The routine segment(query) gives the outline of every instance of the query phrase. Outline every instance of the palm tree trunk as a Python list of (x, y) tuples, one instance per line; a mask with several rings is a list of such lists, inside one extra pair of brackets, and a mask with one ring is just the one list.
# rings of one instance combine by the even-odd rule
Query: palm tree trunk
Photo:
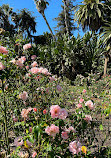
[(68, 37), (68, 39), (70, 39), (69, 32), (68, 24), (67, 19), (67, 11), (66, 10), (67, 4), (66, 0), (63, 0), (64, 6), (65, 19), (66, 30)]
[(104, 69), (104, 75), (106, 75), (107, 71), (107, 67), (108, 57), (105, 56), (105, 60)]
[(55, 39), (55, 37), (49, 24), (44, 13), (41, 13), (49, 29), (54, 39)]

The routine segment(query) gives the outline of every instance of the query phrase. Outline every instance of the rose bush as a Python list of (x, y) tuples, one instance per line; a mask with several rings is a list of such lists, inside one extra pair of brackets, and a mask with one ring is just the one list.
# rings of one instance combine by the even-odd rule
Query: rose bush
[[(93, 132), (95, 125), (94, 118), (94, 114), (96, 110), (96, 106), (93, 100), (91, 100), (87, 93), (87, 90), (83, 89), (80, 94), (77, 89), (76, 88), (76, 92), (79, 93), (77, 96), (70, 92), (66, 83), (61, 82), (60, 78), (55, 77), (49, 72), (48, 68), (45, 68), (42, 64), (38, 62), (37, 57), (33, 51), (33, 47), (29, 44), (24, 45), (20, 42), (21, 46), (20, 52), (16, 57), (13, 46), (6, 48), (2, 46), (0, 48), (1, 52), (0, 53), (0, 73), (1, 77), (0, 81), (1, 107), (0, 107), (2, 118), (2, 125), (1, 130), (3, 134), (0, 139), (5, 138), (2, 146), (7, 152), (7, 156), (9, 153), (12, 157), (17, 154), (20, 158), (20, 153), (25, 149), (31, 157), (63, 157), (67, 158), (72, 157), (88, 157), (89, 152), (81, 146), (90, 145), (88, 146), (92, 145), (92, 141), (94, 140), (94, 137), (88, 136), (88, 145), (86, 144), (85, 139), (87, 138), (87, 134), (89, 127)], [(12, 148), (13, 152), (10, 151), (11, 143), (9, 139), (9, 131), (12, 131), (14, 135), (13, 142), (16, 149)], [(66, 106), (69, 102), (74, 105), (73, 110), (70, 106)], [(29, 55), (31, 51), (34, 54)], [(5, 129), (5, 132), (2, 130)]]

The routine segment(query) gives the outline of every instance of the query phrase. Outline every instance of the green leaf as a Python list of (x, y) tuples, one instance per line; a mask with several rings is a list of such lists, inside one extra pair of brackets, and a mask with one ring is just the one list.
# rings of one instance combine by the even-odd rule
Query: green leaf
[(29, 139), (30, 142), (33, 143), (34, 143), (34, 139), (32, 135), (31, 135)]
[(19, 125), (24, 126), (25, 124), (25, 122), (23, 121), (21, 122), (14, 123), (16, 124), (13, 126), (17, 127), (15, 126), (21, 126)]
[(2, 93), (2, 90), (0, 90), (0, 93)]
[(101, 16), (101, 12), (99, 8), (97, 8), (97, 12), (100, 19)]
[(102, 124), (99, 126), (100, 130), (103, 130), (103, 125)]
[(93, 9), (94, 5), (94, 3), (92, 3), (90, 8)]
[(52, 149), (51, 145), (49, 143), (46, 150), (49, 151), (53, 150)]

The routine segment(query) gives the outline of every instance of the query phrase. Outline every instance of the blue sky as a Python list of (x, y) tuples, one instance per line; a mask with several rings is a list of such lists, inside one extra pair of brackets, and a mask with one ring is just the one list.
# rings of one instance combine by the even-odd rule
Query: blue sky
[[(47, 31), (49, 32), (49, 30), (43, 18), (40, 13), (39, 14), (34, 3), (34, 0), (0, 0), (0, 7), (3, 4), (9, 4), (9, 6), (13, 8), (15, 12), (16, 11), (21, 9), (27, 8), (28, 10), (33, 12), (33, 16), (37, 17), (36, 18), (37, 25), (36, 28), (37, 32), (36, 35), (40, 35)], [(53, 20), (54, 18), (58, 17), (58, 15), (61, 11), (62, 0), (50, 0), (49, 3), (49, 5), (45, 11), (45, 14), (48, 21), (54, 33), (54, 27), (56, 27), (57, 23), (57, 22)], [(78, 31), (82, 37), (83, 33), (82, 30), (79, 30), (74, 33), (75, 37), (76, 35), (77, 37)], [(82, 1), (80, 0), (76, 0), (75, 4), (80, 4), (78, 3)]]

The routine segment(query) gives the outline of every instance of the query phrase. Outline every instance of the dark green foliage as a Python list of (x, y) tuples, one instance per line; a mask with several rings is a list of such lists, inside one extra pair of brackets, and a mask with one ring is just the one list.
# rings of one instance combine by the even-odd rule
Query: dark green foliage
[(77, 74), (81, 74), (87, 76), (87, 73), (90, 73), (91, 71), (96, 72), (101, 70), (99, 69), (103, 64), (103, 57), (102, 53), (103, 49), (98, 47), (97, 40), (97, 36), (88, 32), (81, 38), (79, 35), (77, 38), (73, 37), (68, 41), (66, 36), (60, 37), (59, 36), (57, 40), (58, 41), (49, 43), (49, 45), (39, 46), (37, 46), (39, 50), (38, 51), (38, 56), (40, 57), (39, 59), (43, 61), (44, 65), (48, 67), (53, 74), (62, 75), (67, 77), (73, 81)]

